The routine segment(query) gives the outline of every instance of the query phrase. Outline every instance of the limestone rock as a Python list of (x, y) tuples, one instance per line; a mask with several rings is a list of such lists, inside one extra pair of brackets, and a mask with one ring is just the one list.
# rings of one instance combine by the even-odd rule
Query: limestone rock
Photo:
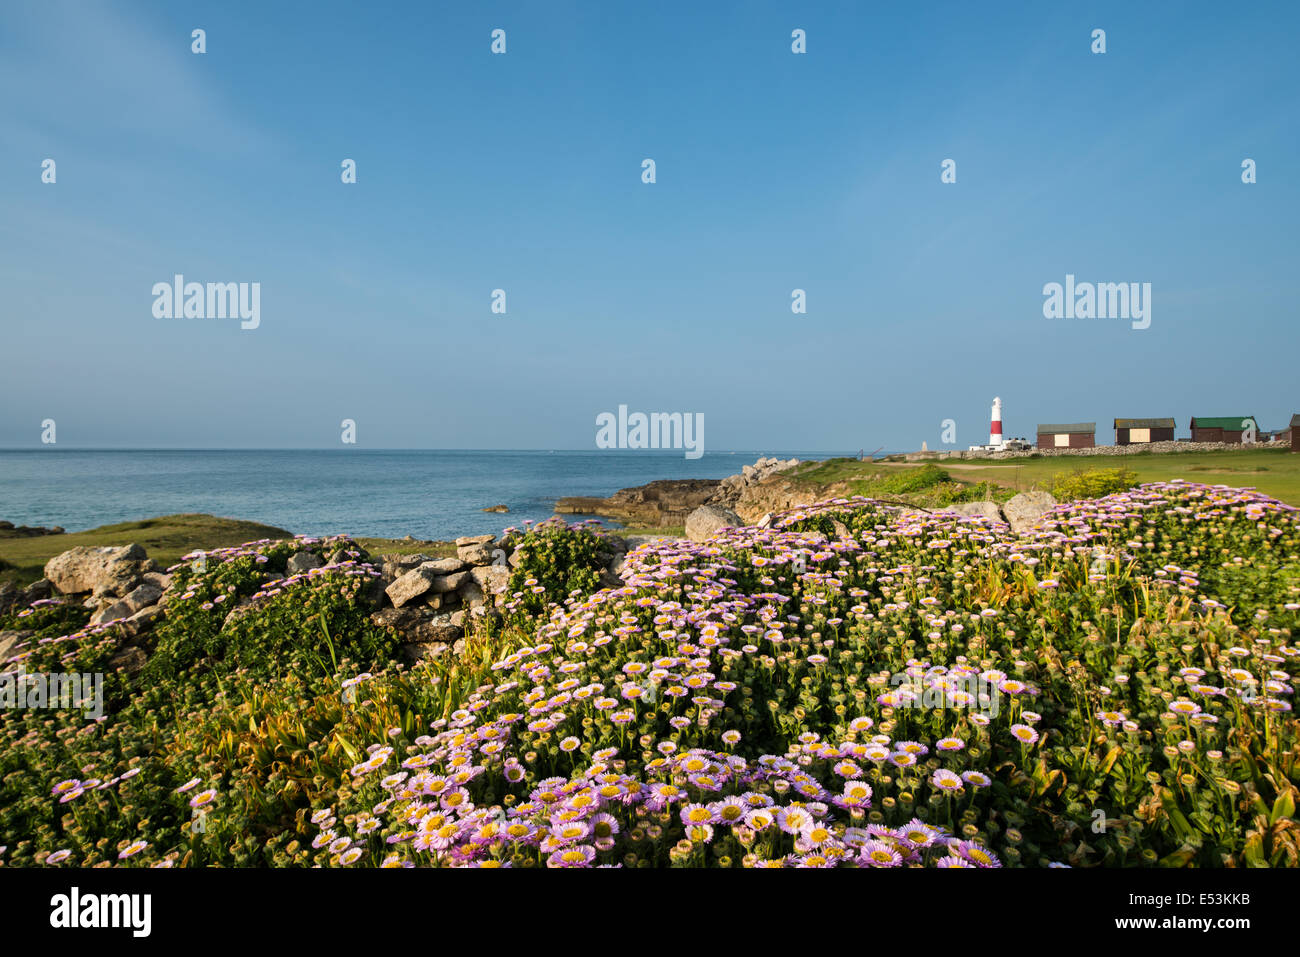
[(373, 613), (370, 617), (375, 624), (391, 628), (400, 634), (407, 643), (425, 645), (439, 643), (448, 645), (461, 636), (461, 628), (452, 623), (454, 616), (433, 613), (422, 607), (389, 608)]
[(761, 457), (752, 465), (744, 465), (739, 474), (730, 476), (722, 480), (715, 496), (711, 499), (709, 503), (736, 508), (745, 491), (755, 487), (781, 472), (791, 469), (800, 464), (798, 459), (781, 460), (771, 457)]
[(160, 605), (154, 605), (142, 609), (121, 623), (127, 635), (131, 637), (135, 637), (153, 629), (157, 623), (165, 617), (165, 608)]
[(171, 586), (172, 576), (161, 572), (147, 572), (142, 577), (145, 582), (151, 583), (157, 586), (164, 592)]
[(1043, 491), (1029, 491), (1018, 494), (1003, 505), (1002, 510), (1013, 532), (1020, 535), (1032, 530), (1042, 517), (1056, 506), (1057, 501), (1050, 493)]
[(90, 616), (89, 624), (99, 624), (126, 619), (135, 612), (123, 601), (118, 601), (102, 606)]
[(687, 516), (685, 525), (686, 537), (692, 541), (703, 542), (712, 537), (723, 527), (740, 527), (745, 524), (734, 511), (720, 506), (706, 505), (696, 509)]
[(447, 557), (425, 561), (419, 566), (429, 571), (435, 575), (448, 575), (466, 569), (466, 563), (458, 558)]
[(257, 612), (274, 600), (274, 596), (264, 595), (259, 598), (247, 598), (232, 608), (224, 620), (222, 626), (222, 631), (225, 631), (244, 618)]
[(128, 646), (118, 650), (108, 661), (108, 668), (116, 670), (123, 670), (129, 675), (135, 675), (143, 670), (147, 662), (147, 656), (141, 648), (133, 646)]
[(36, 633), (30, 630), (10, 630), (8, 631), (0, 631), (0, 665), (3, 665), (5, 661), (17, 653), (17, 646)]
[(422, 554), (402, 555), (391, 554), (380, 556), (381, 569), (385, 578), (394, 579), (426, 562), (432, 560), (430, 556)]
[(141, 566), (148, 559), (144, 550), (138, 543), (117, 547), (97, 547), (81, 546), (62, 553), (49, 560), (45, 567), (45, 576), (62, 594), (76, 594), (92, 592), (98, 595), (124, 595), (134, 587), (145, 570)]
[(126, 605), (133, 614), (157, 603), (162, 596), (164, 590), (153, 582), (145, 581), (130, 592), (122, 599), (122, 603)]
[(457, 556), (461, 561), (478, 566), (492, 565), (494, 559), (494, 553), (498, 550), (491, 540), (487, 543), (480, 543), (457, 547)]
[(155, 605), (162, 597), (163, 591), (158, 585), (146, 581), (139, 585), (123, 598), (101, 608), (89, 620), (93, 624), (129, 618), (145, 608)]
[(323, 567), (324, 561), (318, 554), (308, 551), (304, 551), (293, 554), (288, 560), (287, 569), (290, 575), (304, 574), (313, 569)]
[(494, 596), (504, 592), (510, 577), (510, 570), (507, 566), (490, 565), (471, 568), (469, 573), (485, 594)]
[(574, 497), (560, 499), (555, 506), (557, 512), (571, 514), (597, 514), (631, 525), (659, 528), (681, 525), (693, 510), (712, 501), (722, 483), (715, 479), (682, 479), (678, 480), (658, 480), (642, 486), (623, 489), (608, 498)]
[(47, 578), (42, 578), (30, 585), (19, 594), (19, 604), (26, 608), (36, 601), (49, 599), (54, 596), (55, 589), (53, 583)]
[(395, 608), (400, 608), (418, 598), (429, 591), (435, 578), (435, 572), (426, 568), (422, 565), (407, 572), (387, 586), (385, 592)]
[(457, 591), (464, 582), (470, 580), (470, 573), (465, 571), (431, 578), (431, 590), (437, 593), (445, 593)]
[(483, 604), (486, 598), (484, 590), (475, 580), (467, 577), (456, 591), (462, 603), (471, 609)]
[(967, 517), (983, 517), (1000, 523), (1005, 521), (997, 503), (989, 501), (963, 503), (947, 507), (944, 511), (951, 512)]

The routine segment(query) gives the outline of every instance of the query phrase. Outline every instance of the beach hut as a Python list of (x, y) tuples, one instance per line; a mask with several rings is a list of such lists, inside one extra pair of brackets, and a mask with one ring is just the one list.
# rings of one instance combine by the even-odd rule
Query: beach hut
[(1244, 434), (1248, 429), (1253, 432), (1257, 441), (1259, 437), (1258, 421), (1252, 416), (1229, 416), (1227, 417), (1192, 417), (1191, 422), (1192, 442), (1207, 442), (1242, 443)]
[(1174, 440), (1175, 420), (1171, 418), (1118, 418), (1113, 421), (1117, 445), (1141, 444)]
[(1091, 448), (1095, 446), (1096, 422), (1061, 424), (1038, 424), (1037, 429), (1037, 447), (1041, 449), (1064, 448)]

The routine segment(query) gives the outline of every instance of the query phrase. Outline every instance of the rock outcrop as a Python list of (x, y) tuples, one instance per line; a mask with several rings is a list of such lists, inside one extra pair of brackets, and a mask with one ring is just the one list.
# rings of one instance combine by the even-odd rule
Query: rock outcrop
[(35, 632), (28, 630), (9, 630), (0, 632), (0, 667), (16, 653), (17, 646), (35, 634)]
[(731, 507), (748, 524), (758, 523), (768, 513), (778, 513), (833, 498), (850, 496), (854, 493), (848, 484), (838, 483), (827, 486), (820, 486), (796, 483), (778, 474), (770, 476), (760, 482), (745, 486)]
[(703, 542), (711, 538), (723, 527), (740, 527), (745, 524), (734, 511), (719, 505), (704, 505), (691, 512), (685, 523), (686, 537), (692, 541)]
[(12, 523), (7, 521), (0, 521), (0, 538), (21, 538), (63, 534), (65, 530), (61, 526), (47, 527), (16, 526)]
[(761, 457), (752, 465), (744, 465), (740, 474), (730, 476), (722, 480), (718, 491), (710, 503), (733, 507), (741, 498), (745, 490), (755, 487), (773, 475), (792, 469), (800, 464), (800, 460), (796, 458), (782, 460), (770, 457)]
[[(745, 515), (739, 506), (747, 494), (763, 485), (771, 478), (800, 464), (798, 459), (781, 460), (764, 456), (751, 465), (745, 465), (740, 473), (721, 480), (701, 479), (657, 480), (644, 485), (620, 490), (607, 498), (589, 497), (569, 497), (558, 500), (555, 511), (564, 514), (593, 514), (612, 519), (628, 525), (662, 528), (684, 525), (691, 513), (705, 505), (721, 506)], [(818, 499), (808, 498), (809, 503)]]
[(1002, 511), (1013, 532), (1017, 534), (1023, 534), (1032, 530), (1042, 517), (1057, 505), (1057, 501), (1050, 493), (1043, 491), (1030, 491), (1017, 494), (1002, 506)]
[(148, 607), (157, 604), (163, 595), (163, 589), (156, 584), (145, 581), (119, 600), (98, 610), (90, 619), (91, 623), (95, 624), (129, 618)]
[[(44, 567), (46, 577), (16, 593), (6, 589), (1, 605), (32, 607), (34, 603), (61, 599), (91, 609), (89, 624), (107, 630), (110, 625), (119, 642), (107, 666), (133, 675), (143, 668), (147, 658), (146, 652), (132, 641), (153, 628), (166, 614), (167, 593), (172, 581), (138, 544), (112, 547), (76, 547), (51, 558)], [(34, 632), (0, 632), (0, 663), (21, 652), (22, 643)]]
[(721, 481), (712, 479), (686, 479), (682, 480), (660, 480), (636, 487), (623, 489), (608, 498), (573, 497), (560, 499), (556, 506), (556, 512), (570, 514), (594, 514), (613, 519), (625, 524), (658, 528), (683, 525), (688, 515), (698, 507), (710, 503), (721, 485)]
[(92, 593), (96, 597), (107, 595), (123, 596), (138, 584), (145, 572), (157, 570), (156, 564), (148, 560), (144, 549), (136, 543), (118, 547), (76, 547), (49, 560), (44, 568), (44, 575), (58, 591), (64, 594)]
[(1006, 521), (997, 503), (990, 501), (978, 501), (958, 504), (946, 507), (941, 511), (955, 513), (962, 516), (975, 516), (987, 518), (996, 522), (1002, 522)]
[(292, 555), (287, 561), (286, 569), (290, 575), (308, 573), (311, 569), (323, 567), (324, 561), (319, 554), (308, 551), (303, 551)]

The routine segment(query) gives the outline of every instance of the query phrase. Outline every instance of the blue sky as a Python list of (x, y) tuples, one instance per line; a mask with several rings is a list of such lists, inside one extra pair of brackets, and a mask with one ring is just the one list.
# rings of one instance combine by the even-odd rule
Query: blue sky
[[(1296, 292), (1298, 11), (1296, 4), (798, 3), (101, 3), (16, 0), (0, 11), (0, 447), (39, 447), (42, 419), (57, 421), (59, 447), (340, 447), (340, 420), (354, 418), (362, 448), (594, 448), (596, 414), (617, 409), (703, 414), (708, 449), (939, 447), (942, 420), (955, 419), (959, 447), (984, 440), (991, 397), (1003, 397), (1008, 435), (1029, 435), (1037, 422), (1098, 420), (1101, 441), (1113, 416), (1188, 416), (1254, 414), (1267, 430), (1300, 409)], [(261, 325), (153, 317), (151, 286), (179, 272), (189, 280), (261, 282)], [(1152, 323), (1044, 319), (1042, 286), (1070, 274), (1087, 281), (1152, 283)], [(808, 314), (791, 314), (792, 289), (807, 290)], [(506, 289), (507, 315), (490, 313), (492, 289)], [(357, 184), (340, 183), (342, 159), (357, 160)], [(490, 53), (492, 29), (506, 29), (507, 54)], [(792, 29), (807, 30), (807, 54), (790, 52)], [(193, 28), (207, 30), (207, 53), (190, 53)], [(44, 158), (57, 160), (57, 184), (40, 182)], [(957, 183), (939, 182), (943, 159), (957, 161)], [(1106, 54), (1090, 53), (1092, 29), (1106, 30)], [(1240, 182), (1245, 157), (1258, 163), (1258, 183)], [(645, 157), (656, 160), (657, 183), (640, 182)]]

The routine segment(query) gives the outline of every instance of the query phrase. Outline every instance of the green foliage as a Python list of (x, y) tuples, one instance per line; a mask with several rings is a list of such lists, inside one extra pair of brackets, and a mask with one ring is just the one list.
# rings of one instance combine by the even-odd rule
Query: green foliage
[(12, 607), (6, 614), (0, 614), (0, 630), (30, 630), (35, 632), (35, 639), (52, 638), (69, 634), (82, 628), (89, 620), (91, 611), (72, 601), (48, 600), (27, 608)]
[[(1300, 525), (1294, 512), (1253, 493), (1171, 482), (1078, 504), (1053, 515), (1032, 542), (939, 515), (898, 521), (874, 503), (848, 500), (793, 510), (766, 530), (735, 530), (705, 547), (669, 541), (631, 555), (627, 588), (594, 593), (611, 543), (591, 529), (542, 526), (509, 539), (524, 549), (509, 622), (467, 633), (465, 653), (408, 669), (393, 665), (363, 612), (370, 571), (347, 540), (311, 544), (325, 556), (341, 549), (356, 559), (290, 582), (265, 579), (304, 543), (272, 543), (211, 556), (207, 569), (177, 569), (159, 649), (172, 668), (121, 687), (104, 722), (61, 711), (0, 711), (0, 864), (29, 867), (67, 850), (67, 865), (303, 866), (396, 862), (547, 864), (545, 852), (490, 831), (502, 808), (540, 839), (555, 809), (534, 797), (548, 777), (565, 779), (564, 801), (594, 798), (597, 783), (615, 798), (597, 806), (622, 829), (596, 848), (595, 862), (643, 866), (728, 866), (815, 861), (777, 826), (749, 835), (715, 821), (709, 841), (684, 828), (681, 808), (754, 792), (782, 809), (824, 807), (833, 847), (854, 827), (898, 828), (916, 820), (972, 844), (960, 851), (941, 840), (910, 859), (935, 863), (983, 848), (1009, 866), (1295, 866), (1299, 863), (1300, 729), (1288, 703), (1300, 663)], [(113, 630), (84, 626), (82, 611), (45, 605), (20, 619), (52, 640), (25, 648), (32, 666), (103, 661)], [(978, 709), (929, 699), (908, 703), (897, 679), (935, 680), (988, 675), (998, 707)], [(434, 781), (443, 797), (463, 793), (477, 810), (460, 819), (452, 849), (419, 844), (414, 817), (431, 811)], [(658, 811), (630, 798), (670, 782), (681, 801)], [(850, 808), (837, 802), (852, 780), (871, 786), (870, 805)], [(938, 785), (940, 772), (969, 774), (955, 790)], [(54, 793), (61, 781), (77, 782), (71, 800)], [(834, 545), (808, 539), (809, 530), (835, 536)], [(224, 620), (243, 601), (247, 617)], [(706, 773), (686, 767), (702, 755)]]
[(517, 550), (522, 559), (511, 573), (506, 592), (511, 595), (510, 619), (518, 623), (544, 612), (549, 605), (561, 603), (573, 594), (589, 594), (599, 586), (601, 573), (613, 556), (613, 550), (603, 534), (586, 525), (571, 526), (559, 519), (543, 522), (524, 532), (512, 532), (502, 541), (505, 551)]
[[(166, 619), (155, 632), (155, 645), (145, 673), (150, 680), (172, 680), (196, 665), (221, 673), (238, 670), (260, 679), (295, 672), (328, 676), (336, 673), (338, 657), (348, 657), (383, 665), (394, 659), (396, 642), (391, 632), (369, 621), (371, 578), (364, 569), (341, 567), (265, 582), (264, 573), (283, 574), (287, 557), (302, 549), (295, 543), (280, 543), (257, 553), (234, 556), (203, 568), (189, 563), (176, 570), (172, 588), (179, 596), (169, 604)], [(339, 543), (332, 540), (324, 551), (337, 549)]]
[(1069, 472), (1057, 472), (1052, 481), (1051, 492), (1058, 501), (1073, 501), (1096, 498), (1124, 491), (1135, 486), (1138, 481), (1136, 473), (1129, 468), (1094, 468), (1086, 470), (1080, 469)]
[(948, 472), (933, 464), (926, 464), (920, 468), (900, 471), (876, 483), (875, 487), (881, 494), (892, 495), (899, 495), (921, 491), (952, 480)]

